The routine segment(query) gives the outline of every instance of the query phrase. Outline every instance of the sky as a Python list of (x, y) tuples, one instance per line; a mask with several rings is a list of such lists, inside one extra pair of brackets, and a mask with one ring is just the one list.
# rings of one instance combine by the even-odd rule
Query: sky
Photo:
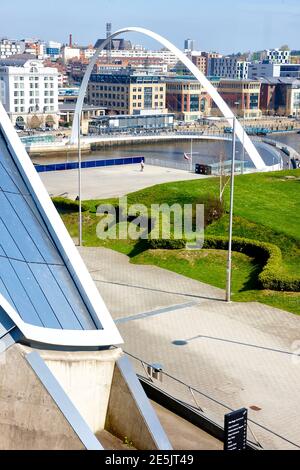
[[(0, 0), (1, 21), (0, 36), (18, 39), (36, 37), (46, 40), (55, 40), (67, 43), (69, 34), (73, 34), (74, 41), (83, 45), (94, 44), (97, 38), (105, 37), (105, 23), (111, 21), (113, 30), (128, 26), (138, 26), (150, 29), (166, 37), (178, 47), (183, 48), (184, 39), (189, 38), (196, 39), (197, 50), (216, 51), (223, 53), (251, 51), (279, 47), (287, 43), (291, 49), (300, 49), (300, 0), (53, 0), (49, 1), (33, 0), (16, 0), (12, 1)], [(142, 36), (127, 33), (126, 37), (135, 43), (156, 49), (161, 47)]]

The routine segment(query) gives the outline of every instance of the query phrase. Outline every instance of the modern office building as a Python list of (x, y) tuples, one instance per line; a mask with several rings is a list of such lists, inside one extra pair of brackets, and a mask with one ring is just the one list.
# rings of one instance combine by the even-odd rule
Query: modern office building
[(257, 63), (253, 63), (249, 64), (248, 71), (248, 78), (252, 80), (263, 78), (272, 77), (272, 78), (279, 77), (280, 77), (281, 69), (281, 65), (279, 64), (265, 62)]
[(166, 85), (166, 103), (168, 110), (176, 115), (177, 119), (187, 122), (196, 120), (210, 113), (211, 99), (207, 93), (206, 93), (201, 85), (194, 77), (188, 76), (184, 76), (182, 77), (171, 77), (165, 79)]
[[(260, 82), (249, 80), (235, 80), (221, 79), (220, 81), (215, 83), (217, 90), (228, 105), (237, 116), (248, 119), (261, 117), (262, 113), (260, 109)], [(212, 113), (218, 110), (217, 109), (214, 103), (212, 105)]]
[(148, 110), (154, 110), (159, 113), (167, 112), (166, 107), (166, 85), (163, 81), (163, 77), (142, 74), (138, 74), (127, 71), (119, 71), (118, 73), (102, 74), (92, 74), (88, 89), (87, 95), (89, 104), (106, 108), (110, 114), (124, 114), (122, 115), (132, 114), (137, 111)]
[(210, 76), (222, 78), (235, 79), (244, 80), (248, 78), (248, 73), (249, 61), (241, 60), (240, 57), (232, 56), (228, 57), (212, 57), (210, 60), (208, 75)]
[(196, 49), (196, 41), (192, 39), (186, 39), (184, 42), (184, 50), (187, 51), (195, 51)]
[(125, 436), (129, 436), (134, 448), (148, 450), (171, 450), (171, 445), (128, 359), (118, 345), (122, 344), (122, 339), (92, 279), (9, 119), (0, 102), (0, 201), (1, 205), (0, 232), (0, 450), (99, 450), (110, 449), (113, 442), (122, 448)]
[(57, 69), (44, 66), (42, 61), (37, 60), (30, 55), (17, 55), (12, 58), (0, 60), (0, 79), (2, 91), (1, 94), (1, 99), (5, 109), (14, 125), (24, 128), (37, 128), (43, 126), (47, 126), (57, 128), (58, 124), (58, 74)]
[(52, 41), (48, 41), (50, 42), (46, 43), (45, 52), (46, 56), (51, 57), (49, 58), (55, 59), (59, 58), (61, 54), (61, 47), (62, 47), (61, 43), (56, 42)]
[(280, 70), (280, 77), (283, 78), (287, 78), (300, 79), (300, 64), (282, 64)]
[(260, 96), (261, 109), (264, 114), (272, 115), (276, 114), (284, 116), (300, 116), (300, 80), (289, 78), (265, 78), (260, 80), (261, 82), (261, 98)]
[(89, 133), (98, 134), (108, 133), (110, 134), (123, 132), (138, 133), (138, 132), (151, 131), (172, 130), (174, 127), (174, 114), (161, 114), (141, 112), (132, 115), (104, 116), (105, 115), (90, 120), (89, 129)]
[(263, 62), (261, 63), (254, 63), (249, 65), (249, 69), (248, 73), (249, 79), (272, 78), (289, 78), (300, 79), (300, 64), (282, 64)]

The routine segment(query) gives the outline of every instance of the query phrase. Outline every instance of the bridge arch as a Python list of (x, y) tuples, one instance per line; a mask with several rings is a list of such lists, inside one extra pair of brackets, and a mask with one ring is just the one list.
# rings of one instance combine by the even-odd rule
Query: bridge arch
[[(83, 106), (89, 80), (95, 65), (103, 49), (109, 44), (112, 39), (121, 34), (128, 32), (141, 33), (157, 41), (162, 45), (175, 54), (178, 59), (182, 62), (199, 82), (210, 96), (232, 128), (235, 116), (229, 107), (225, 102), (216, 89), (200, 70), (196, 67), (188, 57), (168, 40), (158, 34), (146, 29), (138, 27), (127, 27), (117, 31), (107, 38), (96, 51), (85, 73), (80, 89), (75, 110), (70, 143), (75, 145), (78, 141), (78, 130), (79, 122)], [(263, 170), (266, 166), (259, 153), (238, 120), (236, 119), (235, 131), (238, 138), (244, 147), (255, 167)]]

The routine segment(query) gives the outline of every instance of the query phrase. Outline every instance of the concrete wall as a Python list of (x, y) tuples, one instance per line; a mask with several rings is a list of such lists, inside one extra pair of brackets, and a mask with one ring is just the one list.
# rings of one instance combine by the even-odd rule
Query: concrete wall
[(83, 445), (57, 406), (25, 359), (25, 352), (23, 347), (19, 345), (14, 345), (5, 352), (0, 354), (0, 450), (14, 450), (18, 449), (35, 450), (49, 449), (58, 450), (74, 450), (84, 449)]
[(123, 441), (127, 438), (129, 442), (131, 442), (136, 449), (147, 450), (155, 450), (157, 447), (140, 411), (138, 408), (134, 398), (121, 373), (117, 365), (116, 364), (114, 372), (110, 397), (109, 402), (105, 428), (110, 432), (118, 437)]
[(111, 349), (111, 350), (87, 352), (74, 352), (38, 351), (50, 369), (93, 432), (96, 433), (104, 429), (105, 422), (111, 387), (115, 361), (119, 358), (122, 353), (120, 349)]

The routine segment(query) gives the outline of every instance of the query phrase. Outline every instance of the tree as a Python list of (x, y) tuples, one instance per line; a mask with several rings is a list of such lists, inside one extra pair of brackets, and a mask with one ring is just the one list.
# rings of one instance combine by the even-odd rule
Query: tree
[(280, 49), (281, 50), (286, 51), (290, 51), (290, 49), (288, 45), (286, 44), (285, 44), (281, 46)]

